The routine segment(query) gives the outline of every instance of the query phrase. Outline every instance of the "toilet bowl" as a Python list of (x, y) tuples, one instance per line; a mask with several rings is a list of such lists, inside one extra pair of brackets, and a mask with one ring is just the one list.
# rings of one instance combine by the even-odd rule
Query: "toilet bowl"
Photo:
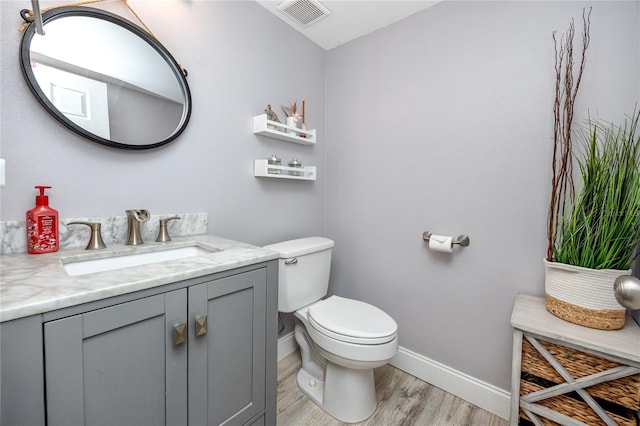
[(375, 387), (373, 369), (387, 364), (398, 351), (397, 323), (381, 309), (367, 303), (334, 295), (322, 300), (327, 292), (333, 241), (320, 237), (311, 237), (276, 244), (264, 247), (280, 253), (279, 268), (279, 311), (293, 313), (296, 320), (294, 335), (301, 351), (302, 365), (297, 377), (298, 386), (305, 395), (332, 416), (344, 422), (352, 423), (366, 420), (376, 409)]
[[(397, 327), (392, 318), (374, 306), (355, 300), (332, 296), (326, 299), (296, 311), (294, 315), (297, 321), (295, 336), (303, 357), (303, 365), (297, 376), (297, 383), (302, 392), (327, 412), (339, 420), (350, 423), (358, 422), (366, 419), (374, 412), (377, 405), (373, 369), (387, 364), (398, 351)], [(315, 354), (320, 355), (323, 362), (321, 366), (313, 360)], [(363, 310), (369, 311), (367, 316), (360, 315)], [(312, 355), (305, 360), (305, 352)], [(380, 325), (377, 329), (371, 325)], [(359, 309), (348, 309), (354, 306)], [(372, 320), (369, 325), (367, 319)]]

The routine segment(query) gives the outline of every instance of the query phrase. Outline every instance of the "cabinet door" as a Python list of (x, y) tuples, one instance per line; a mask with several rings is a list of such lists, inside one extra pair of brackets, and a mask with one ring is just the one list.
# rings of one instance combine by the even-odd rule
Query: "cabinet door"
[(265, 268), (189, 287), (189, 321), (195, 328), (195, 319), (207, 315), (208, 332), (189, 341), (189, 418), (191, 425), (241, 425), (246, 423), (265, 408), (265, 338), (266, 272)]
[(41, 316), (35, 315), (6, 322), (0, 323), (0, 426), (26, 425), (33, 426), (45, 426), (44, 373), (42, 325)]
[(173, 325), (186, 322), (187, 291), (183, 289), (45, 323), (44, 327), (45, 341), (46, 399), (48, 425), (187, 425), (187, 344), (173, 346)]

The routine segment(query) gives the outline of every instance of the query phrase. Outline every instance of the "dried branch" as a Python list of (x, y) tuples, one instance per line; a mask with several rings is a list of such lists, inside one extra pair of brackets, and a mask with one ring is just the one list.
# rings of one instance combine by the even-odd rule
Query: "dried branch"
[(552, 163), (551, 197), (548, 214), (548, 233), (547, 260), (552, 261), (555, 246), (559, 237), (558, 229), (564, 213), (564, 209), (568, 202), (572, 202), (575, 194), (575, 189), (573, 180), (572, 143), (571, 139), (574, 114), (574, 106), (586, 62), (586, 53), (590, 40), (590, 24), (591, 8), (583, 10), (582, 50), (577, 78), (574, 83), (574, 60), (573, 43), (575, 32), (574, 23), (572, 19), (568, 29), (558, 42), (555, 30), (552, 34), (554, 45), (556, 79), (553, 109), (554, 119), (554, 145)]

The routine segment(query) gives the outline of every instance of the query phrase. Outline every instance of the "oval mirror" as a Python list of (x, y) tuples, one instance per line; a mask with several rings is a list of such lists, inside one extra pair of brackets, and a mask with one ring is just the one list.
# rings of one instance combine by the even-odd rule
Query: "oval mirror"
[(23, 74), (32, 92), (49, 113), (71, 130), (91, 140), (111, 147), (138, 150), (158, 147), (168, 143), (180, 135), (187, 126), (191, 111), (191, 97), (185, 74), (171, 55), (156, 39), (134, 24), (108, 12), (88, 7), (61, 7), (43, 13), (44, 35), (36, 34), (35, 23), (29, 24), (23, 36), (20, 49), (20, 61)]

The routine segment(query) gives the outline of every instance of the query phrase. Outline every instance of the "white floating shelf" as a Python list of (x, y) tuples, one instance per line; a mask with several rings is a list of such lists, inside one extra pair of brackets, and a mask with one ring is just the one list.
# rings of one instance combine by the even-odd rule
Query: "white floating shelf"
[(254, 133), (286, 141), (306, 145), (312, 145), (316, 143), (316, 129), (304, 130), (278, 122), (268, 120), (266, 113), (253, 117)]
[[(293, 167), (270, 165), (267, 159), (257, 159), (255, 162), (254, 175), (257, 177), (264, 177), (284, 179), (305, 180), (312, 181), (316, 180), (316, 166)], [(274, 171), (279, 171), (279, 173), (274, 173)]]

